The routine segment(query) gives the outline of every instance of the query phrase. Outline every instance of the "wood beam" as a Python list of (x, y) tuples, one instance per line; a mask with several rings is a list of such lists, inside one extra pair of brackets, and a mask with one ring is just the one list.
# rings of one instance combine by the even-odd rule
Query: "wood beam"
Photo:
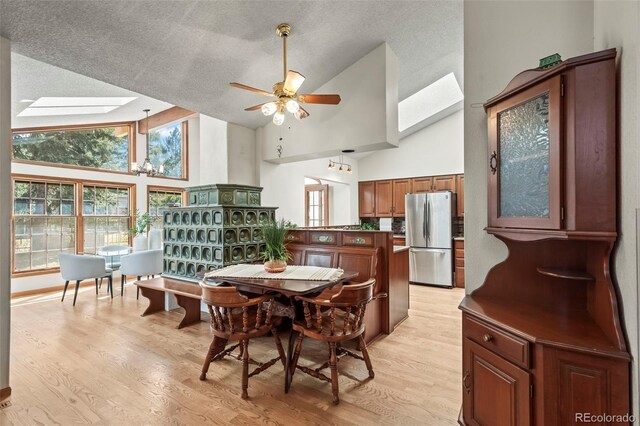
[[(197, 113), (181, 107), (176, 106), (149, 116), (149, 127), (153, 129), (178, 120), (186, 118)], [(147, 133), (147, 123), (146, 117), (138, 121), (138, 133), (143, 134)]]

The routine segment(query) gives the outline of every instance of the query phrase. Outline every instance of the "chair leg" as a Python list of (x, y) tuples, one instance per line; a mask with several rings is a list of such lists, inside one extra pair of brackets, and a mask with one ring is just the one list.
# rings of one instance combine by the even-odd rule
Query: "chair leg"
[(99, 280), (99, 285), (98, 287), (100, 290), (103, 280), (102, 276)]
[[(137, 293), (136, 298), (138, 301), (140, 292), (140, 288), (138, 285), (137, 287)], [(141, 276), (138, 276), (137, 279), (139, 281), (141, 280)]]
[(98, 278), (95, 278), (96, 295), (98, 295)]
[(362, 352), (365, 363), (369, 372), (369, 377), (373, 379), (375, 376), (375, 374), (373, 370), (371, 361), (369, 356), (367, 347), (363, 336), (359, 336), (359, 344), (361, 352)]
[(295, 373), (301, 351), (304, 335), (303, 333), (299, 333), (298, 338), (297, 336), (294, 352), (292, 356), (291, 363), (290, 362), (291, 375), (292, 379)]
[(124, 288), (126, 280), (126, 276), (125, 275), (121, 275), (121, 297), (125, 296), (124, 295)]
[(73, 306), (75, 306), (76, 301), (79, 287), (80, 285), (80, 280), (77, 280), (76, 283), (75, 291), (74, 295)]
[(218, 343), (215, 337), (214, 337), (209, 347), (209, 349), (205, 358), (204, 365), (203, 363), (201, 374), (199, 378), (201, 380), (206, 380), (206, 375), (208, 371), (209, 367), (217, 349)]
[(249, 356), (248, 347), (249, 341), (244, 339), (242, 346), (243, 346), (243, 354), (242, 361), (243, 365), (242, 372), (242, 399), (248, 399), (248, 391), (247, 393), (248, 385), (248, 378)]
[(108, 283), (111, 299), (113, 299), (113, 278), (111, 274), (108, 278)]
[(337, 366), (336, 343), (334, 342), (329, 342), (330, 352), (330, 360), (331, 378), (333, 398), (333, 404), (335, 405), (339, 404), (339, 398), (338, 394), (339, 392), (338, 375)]
[(66, 281), (65, 284), (62, 297), (61, 301), (64, 301), (64, 299), (69, 283), (69, 281)]
[(286, 368), (286, 356), (278, 333), (275, 327), (272, 327), (271, 332), (274, 337), (276, 345), (279, 355), (281, 361), (284, 367), (285, 366)]

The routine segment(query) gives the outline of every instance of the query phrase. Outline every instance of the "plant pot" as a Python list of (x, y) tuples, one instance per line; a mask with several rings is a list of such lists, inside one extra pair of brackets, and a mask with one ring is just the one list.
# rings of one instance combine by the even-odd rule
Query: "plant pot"
[(162, 249), (162, 231), (158, 229), (153, 229), (149, 231), (148, 242), (148, 244), (149, 250), (153, 250)]
[(135, 252), (148, 250), (148, 239), (146, 235), (141, 234), (134, 236), (133, 243), (133, 251)]
[(264, 267), (267, 272), (272, 273), (278, 273), (283, 272), (285, 271), (287, 267), (287, 263), (284, 261), (275, 260), (277, 261), (268, 261), (264, 263)]

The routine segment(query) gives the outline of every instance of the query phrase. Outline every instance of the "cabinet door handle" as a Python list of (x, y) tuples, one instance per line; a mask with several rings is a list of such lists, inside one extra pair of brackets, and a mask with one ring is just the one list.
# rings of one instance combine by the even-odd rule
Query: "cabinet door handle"
[(490, 157), (489, 165), (490, 167), (491, 173), (495, 175), (497, 171), (498, 164), (497, 153), (496, 151), (493, 151)]
[(466, 393), (470, 393), (471, 391), (471, 384), (467, 382), (470, 377), (470, 372), (467, 370), (464, 375), (463, 378), (463, 386)]
[(484, 334), (483, 337), (483, 341), (489, 343), (487, 342), (491, 342), (493, 340), (493, 336), (489, 334)]

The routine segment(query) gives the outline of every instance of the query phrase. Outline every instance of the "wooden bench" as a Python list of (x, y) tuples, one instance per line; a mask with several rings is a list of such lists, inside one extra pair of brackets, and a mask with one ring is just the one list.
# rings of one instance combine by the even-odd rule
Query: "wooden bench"
[(136, 281), (134, 284), (140, 289), (142, 296), (149, 300), (149, 305), (141, 316), (144, 316), (161, 311), (165, 310), (165, 293), (170, 293), (175, 295), (178, 305), (184, 309), (185, 313), (183, 318), (177, 327), (179, 329), (197, 323), (201, 321), (201, 298), (202, 290), (200, 286), (196, 283), (161, 277), (157, 277), (149, 280)]

